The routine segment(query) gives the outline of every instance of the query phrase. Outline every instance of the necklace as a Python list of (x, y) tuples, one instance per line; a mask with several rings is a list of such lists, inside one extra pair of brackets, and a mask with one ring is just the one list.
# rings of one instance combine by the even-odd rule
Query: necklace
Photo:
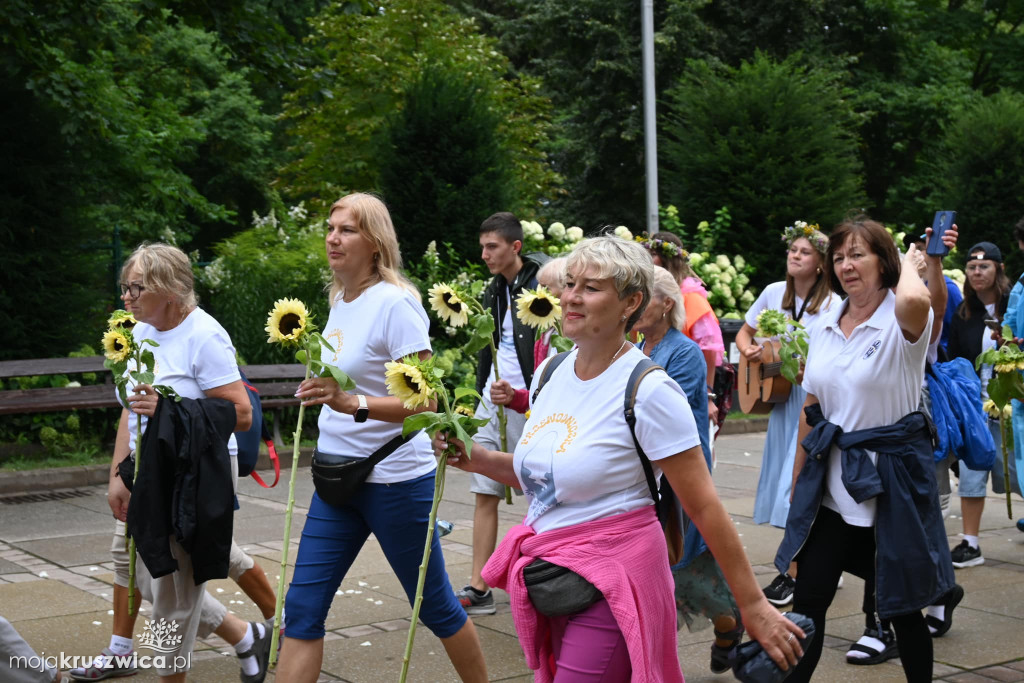
[[(615, 353), (609, 362), (608, 366), (600, 371), (602, 372), (613, 363), (618, 358), (620, 354), (629, 342), (627, 338)], [(577, 369), (579, 355), (577, 352), (577, 356), (574, 360), (574, 372), (579, 376)], [(597, 373), (596, 377), (598, 375), (601, 373)]]

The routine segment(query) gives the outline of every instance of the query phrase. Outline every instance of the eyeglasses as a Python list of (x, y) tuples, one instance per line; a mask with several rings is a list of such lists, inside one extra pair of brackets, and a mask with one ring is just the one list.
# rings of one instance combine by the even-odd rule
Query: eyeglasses
[(138, 298), (142, 291), (146, 290), (145, 286), (136, 283), (130, 284), (120, 283), (120, 288), (122, 296), (129, 292), (132, 298)]

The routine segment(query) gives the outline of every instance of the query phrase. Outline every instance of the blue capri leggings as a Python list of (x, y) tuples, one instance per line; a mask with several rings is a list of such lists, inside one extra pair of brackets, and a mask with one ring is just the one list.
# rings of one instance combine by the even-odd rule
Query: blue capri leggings
[[(433, 496), (434, 473), (408, 481), (390, 484), (365, 483), (349, 503), (341, 507), (329, 506), (314, 493), (303, 531), (285, 607), (286, 637), (304, 640), (317, 640), (325, 637), (325, 620), (336, 592), (371, 531), (376, 536), (388, 561), (407, 594), (411, 605), (415, 592), (429, 514)], [(435, 529), (425, 583), (420, 619), (439, 638), (452, 637), (465, 623), (468, 615), (455, 596), (446, 572), (438, 534)]]

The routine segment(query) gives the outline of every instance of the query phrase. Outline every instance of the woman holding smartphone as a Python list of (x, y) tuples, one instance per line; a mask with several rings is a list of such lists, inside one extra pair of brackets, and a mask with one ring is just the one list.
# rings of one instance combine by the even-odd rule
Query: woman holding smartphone
[[(1008, 302), (1010, 283), (1004, 271), (1003, 258), (997, 246), (990, 242), (980, 242), (969, 250), (965, 269), (967, 277), (964, 287), (964, 299), (954, 315), (949, 338), (948, 353), (950, 358), (963, 357), (973, 365), (983, 351), (996, 346), (993, 333), (998, 333)], [(954, 567), (963, 568), (984, 564), (984, 559), (978, 539), (981, 518), (984, 508), (989, 472), (971, 470), (961, 461), (958, 492), (960, 496), (964, 539), (951, 552)], [(987, 399), (986, 385), (992, 376), (992, 365), (984, 365), (977, 370), (982, 383), (980, 402)], [(998, 421), (990, 420), (989, 424), (998, 452), (1001, 439)], [(992, 489), (997, 493), (1005, 493), (1002, 476), (994, 476)], [(1011, 490), (1020, 494), (1014, 464), (1011, 459)]]

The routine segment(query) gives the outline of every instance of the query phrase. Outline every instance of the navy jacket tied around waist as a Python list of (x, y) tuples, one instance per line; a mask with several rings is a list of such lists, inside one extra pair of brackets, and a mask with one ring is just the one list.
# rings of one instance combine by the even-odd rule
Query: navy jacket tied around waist
[[(839, 426), (825, 420), (820, 405), (815, 404), (804, 409), (813, 431), (801, 442), (808, 455), (797, 481), (784, 536), (774, 563), (780, 572), (785, 572), (806, 541), (819, 509), (826, 486), (830, 452), (833, 444), (841, 450), (842, 481), (849, 494), (859, 503), (875, 497), (877, 501), (875, 528), (877, 613), (883, 618), (909, 613), (934, 603), (954, 586), (953, 570), (939, 503), (932, 451), (931, 424), (921, 412), (913, 412), (892, 425), (844, 433)], [(878, 453), (877, 465), (871, 462), (868, 451)]]

